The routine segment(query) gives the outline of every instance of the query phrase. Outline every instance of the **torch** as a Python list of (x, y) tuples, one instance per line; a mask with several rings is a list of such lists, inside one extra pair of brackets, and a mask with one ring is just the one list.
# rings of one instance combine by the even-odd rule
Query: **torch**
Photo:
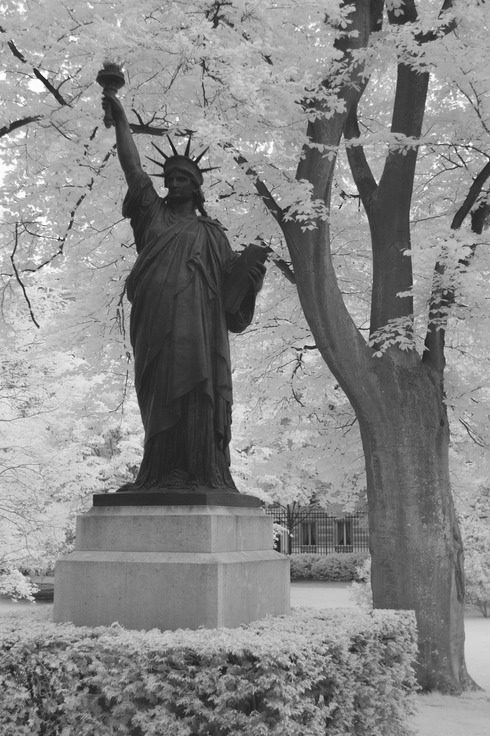
[[(115, 93), (125, 85), (125, 79), (121, 68), (118, 64), (108, 61), (103, 62), (103, 67), (98, 73), (96, 79), (97, 83), (103, 88), (104, 92), (108, 92), (112, 91)], [(108, 128), (112, 127), (114, 123), (109, 105), (105, 110), (104, 121), (105, 127)]]

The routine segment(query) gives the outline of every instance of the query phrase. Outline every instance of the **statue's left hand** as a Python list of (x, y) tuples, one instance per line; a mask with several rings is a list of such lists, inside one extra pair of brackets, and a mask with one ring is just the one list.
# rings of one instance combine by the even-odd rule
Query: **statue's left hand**
[(266, 266), (258, 261), (255, 266), (251, 267), (248, 274), (254, 294), (258, 294), (262, 287), (266, 271)]

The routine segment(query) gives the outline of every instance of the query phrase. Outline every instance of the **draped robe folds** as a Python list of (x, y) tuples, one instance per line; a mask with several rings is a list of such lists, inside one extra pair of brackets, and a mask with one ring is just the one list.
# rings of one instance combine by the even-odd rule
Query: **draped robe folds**
[(237, 257), (231, 248), (222, 227), (216, 222), (195, 214), (177, 218), (157, 194), (149, 177), (143, 173), (128, 191), (123, 206), (123, 215), (130, 218), (139, 255), (127, 280), (127, 296), (131, 303), (130, 335), (135, 364), (135, 385), (145, 433), (144, 456), (136, 481), (119, 490), (167, 490), (200, 486), (236, 490), (229, 468), (229, 445), (231, 434), (232, 386), (228, 331), (241, 332), (251, 323), (256, 297), (251, 289), (234, 315), (224, 313), (222, 293), (227, 273)]

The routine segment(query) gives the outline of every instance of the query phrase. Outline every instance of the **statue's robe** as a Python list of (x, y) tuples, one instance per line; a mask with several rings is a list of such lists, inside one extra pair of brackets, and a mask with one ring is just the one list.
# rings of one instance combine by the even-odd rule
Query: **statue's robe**
[(143, 173), (129, 190), (123, 203), (123, 215), (129, 217), (134, 234), (138, 256), (127, 281), (127, 296), (131, 303), (130, 334), (135, 363), (135, 385), (145, 433), (144, 457), (135, 484), (125, 490), (163, 490), (193, 486), (235, 489), (229, 467), (229, 445), (231, 434), (232, 386), (228, 331), (241, 332), (250, 324), (253, 316), (255, 296), (251, 288), (236, 313), (226, 315), (223, 305), (223, 290), (229, 270), (236, 257), (219, 222), (195, 215), (176, 217), (157, 194), (149, 177)]

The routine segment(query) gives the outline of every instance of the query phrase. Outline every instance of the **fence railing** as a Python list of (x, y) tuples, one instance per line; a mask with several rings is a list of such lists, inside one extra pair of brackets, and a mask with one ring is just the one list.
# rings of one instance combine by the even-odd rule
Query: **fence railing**
[(276, 542), (276, 549), (287, 554), (309, 553), (326, 555), (331, 553), (354, 552), (369, 552), (369, 538), (367, 514), (363, 512), (340, 516), (329, 515), (324, 509), (295, 506), (271, 506), (266, 508), (266, 512), (272, 517), (274, 522), (282, 527)]

